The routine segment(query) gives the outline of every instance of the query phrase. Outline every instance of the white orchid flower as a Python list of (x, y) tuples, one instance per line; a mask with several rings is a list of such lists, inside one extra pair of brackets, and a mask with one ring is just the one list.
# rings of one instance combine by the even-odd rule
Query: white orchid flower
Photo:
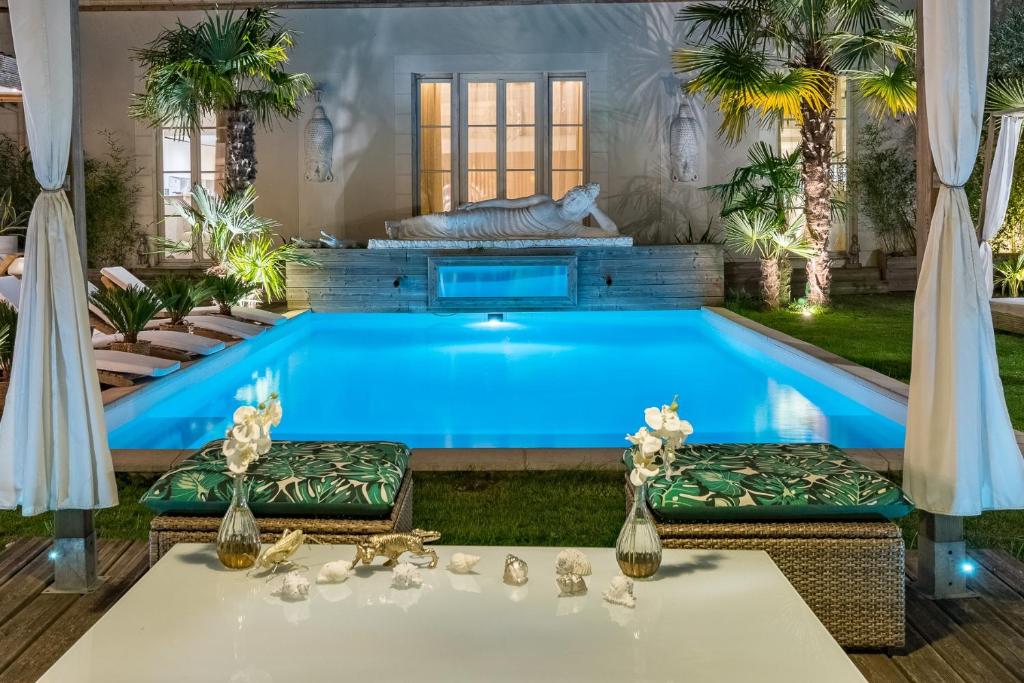
[(244, 405), (236, 409), (233, 416), (233, 422), (237, 424), (244, 423), (254, 419), (258, 416), (258, 410), (252, 406)]
[(639, 486), (645, 483), (650, 478), (657, 475), (658, 469), (654, 467), (645, 467), (637, 466), (630, 472), (630, 481), (635, 486)]
[(655, 407), (650, 407), (644, 410), (644, 418), (647, 425), (653, 430), (657, 431), (662, 429), (664, 421), (663, 411)]
[(280, 424), (283, 414), (280, 402), (276, 399), (272, 399), (267, 402), (267, 404), (263, 414), (265, 425), (276, 427)]
[(230, 433), (232, 438), (244, 444), (251, 443), (257, 440), (261, 437), (261, 430), (259, 425), (253, 422), (236, 423), (232, 428)]

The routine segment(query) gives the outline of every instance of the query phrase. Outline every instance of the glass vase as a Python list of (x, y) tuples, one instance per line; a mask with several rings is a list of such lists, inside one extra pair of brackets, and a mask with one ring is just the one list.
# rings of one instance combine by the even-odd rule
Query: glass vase
[(248, 505), (244, 474), (234, 474), (233, 479), (233, 493), (231, 502), (220, 526), (217, 539), (217, 551), (220, 562), (229, 569), (245, 569), (253, 566), (260, 551), (260, 532), (255, 518)]
[(662, 549), (655, 523), (646, 503), (646, 483), (635, 487), (632, 507), (619, 534), (616, 546), (616, 559), (623, 574), (634, 579), (644, 579), (653, 576), (659, 568), (662, 560)]

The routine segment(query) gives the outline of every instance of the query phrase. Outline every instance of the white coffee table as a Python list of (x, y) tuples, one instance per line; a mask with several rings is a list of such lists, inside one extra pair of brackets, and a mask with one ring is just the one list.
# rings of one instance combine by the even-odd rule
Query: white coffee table
[[(559, 598), (554, 579), (555, 548), (436, 547), (441, 560), (436, 570), (422, 569), (422, 589), (393, 590), (390, 571), (376, 564), (339, 585), (313, 585), (307, 601), (288, 603), (270, 595), (276, 582), (221, 569), (211, 545), (178, 544), (40, 679), (68, 683), (80, 681), (212, 681), (265, 683), (299, 681), (545, 681), (830, 682), (865, 680), (767, 555), (759, 551), (668, 551), (656, 580), (636, 583), (637, 606), (633, 609), (606, 604), (601, 595), (618, 569), (610, 549), (585, 549), (594, 566), (587, 596)], [(353, 547), (309, 545), (295, 558), (306, 566), (312, 582), (323, 562), (354, 557)], [(529, 562), (530, 582), (518, 588), (502, 584), (503, 560), (511, 551)], [(454, 575), (444, 568), (456, 550), (483, 556), (475, 575)]]

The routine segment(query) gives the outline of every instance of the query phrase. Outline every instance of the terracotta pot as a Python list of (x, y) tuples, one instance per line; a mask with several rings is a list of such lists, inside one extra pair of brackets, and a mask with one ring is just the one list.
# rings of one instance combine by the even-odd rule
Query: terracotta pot
[(177, 325), (169, 323), (165, 323), (160, 325), (159, 329), (162, 331), (166, 331), (186, 333), (192, 333), (192, 326), (187, 324)]
[(137, 354), (142, 355), (150, 355), (151, 351), (151, 342), (143, 340), (134, 343), (124, 342), (114, 342), (110, 344), (110, 350)]

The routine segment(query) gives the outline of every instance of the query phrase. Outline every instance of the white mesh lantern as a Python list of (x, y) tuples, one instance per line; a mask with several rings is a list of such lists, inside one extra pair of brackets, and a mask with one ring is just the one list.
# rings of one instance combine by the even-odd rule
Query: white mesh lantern
[(684, 98), (679, 107), (678, 112), (671, 122), (670, 131), (670, 151), (671, 173), (673, 182), (686, 183), (696, 182), (699, 178), (700, 148), (699, 123), (694, 112), (689, 98)]
[(333, 182), (332, 164), (333, 158), (334, 131), (331, 122), (327, 117), (324, 109), (320, 104), (321, 92), (318, 88), (314, 92), (317, 103), (311, 118), (304, 128), (304, 141), (306, 165), (305, 180), (313, 182)]

